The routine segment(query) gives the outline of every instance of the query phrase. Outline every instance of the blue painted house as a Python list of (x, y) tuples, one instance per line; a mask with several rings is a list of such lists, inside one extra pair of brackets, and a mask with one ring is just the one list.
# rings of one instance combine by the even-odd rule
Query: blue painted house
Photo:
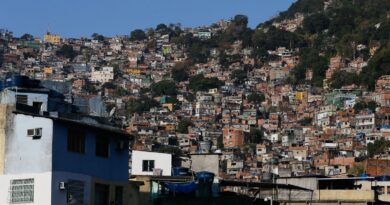
[(15, 106), (8, 104), (0, 104), (0, 204), (34, 204), (45, 205), (54, 204), (58, 205), (73, 204), (91, 204), (102, 205), (113, 204), (117, 205), (128, 204), (137, 204), (131, 197), (134, 188), (128, 181), (129, 164), (129, 143), (131, 136), (119, 129), (102, 124), (92, 118), (74, 119), (63, 117), (55, 113), (47, 113), (35, 114), (14, 110)]

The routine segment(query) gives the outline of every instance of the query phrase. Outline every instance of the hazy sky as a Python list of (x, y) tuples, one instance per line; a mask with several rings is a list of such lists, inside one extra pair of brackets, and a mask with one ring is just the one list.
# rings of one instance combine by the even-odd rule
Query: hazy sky
[(49, 28), (52, 33), (60, 34), (65, 37), (88, 37), (95, 32), (105, 35), (110, 36), (129, 34), (131, 30), (138, 28), (144, 29), (150, 27), (154, 27), (160, 23), (180, 23), (185, 27), (194, 27), (204, 25), (208, 25), (222, 19), (229, 19), (237, 14), (243, 14), (248, 16), (250, 26), (253, 27), (275, 15), (279, 12), (287, 9), (294, 0), (2, 0), (0, 8), (0, 28), (5, 28), (14, 32), (16, 36), (28, 33), (38, 36), (42, 36)]

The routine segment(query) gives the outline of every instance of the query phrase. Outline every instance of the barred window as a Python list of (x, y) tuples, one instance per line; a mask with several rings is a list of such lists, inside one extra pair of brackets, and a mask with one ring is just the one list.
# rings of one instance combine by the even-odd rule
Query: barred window
[(72, 205), (83, 205), (84, 203), (84, 183), (83, 181), (73, 180), (69, 180), (67, 184), (67, 204)]
[(9, 201), (11, 204), (24, 203), (29, 203), (34, 202), (34, 180), (35, 179), (32, 178), (28, 179), (21, 179), (11, 180), (10, 184), (9, 193), (10, 194)]

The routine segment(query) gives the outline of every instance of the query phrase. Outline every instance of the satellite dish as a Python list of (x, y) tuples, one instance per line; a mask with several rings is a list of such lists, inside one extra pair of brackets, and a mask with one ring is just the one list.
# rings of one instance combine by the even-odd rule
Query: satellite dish
[(113, 107), (110, 112), (109, 115), (111, 117), (112, 117), (116, 110), (116, 107)]

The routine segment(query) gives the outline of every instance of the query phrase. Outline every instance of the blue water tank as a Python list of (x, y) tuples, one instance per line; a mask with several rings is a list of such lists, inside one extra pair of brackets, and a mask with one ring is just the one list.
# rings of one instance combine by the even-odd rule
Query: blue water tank
[(180, 167), (173, 167), (172, 170), (172, 176), (188, 176), (189, 174), (189, 170), (188, 168)]
[(205, 171), (200, 171), (202, 172), (197, 172), (196, 175), (198, 183), (198, 187), (199, 186), (197, 191), (196, 194), (197, 197), (209, 197), (213, 195), (213, 191), (214, 173)]
[(215, 174), (211, 172), (203, 171), (199, 172), (198, 173), (197, 171), (196, 176), (198, 180), (198, 181), (211, 182), (215, 179), (214, 178)]

